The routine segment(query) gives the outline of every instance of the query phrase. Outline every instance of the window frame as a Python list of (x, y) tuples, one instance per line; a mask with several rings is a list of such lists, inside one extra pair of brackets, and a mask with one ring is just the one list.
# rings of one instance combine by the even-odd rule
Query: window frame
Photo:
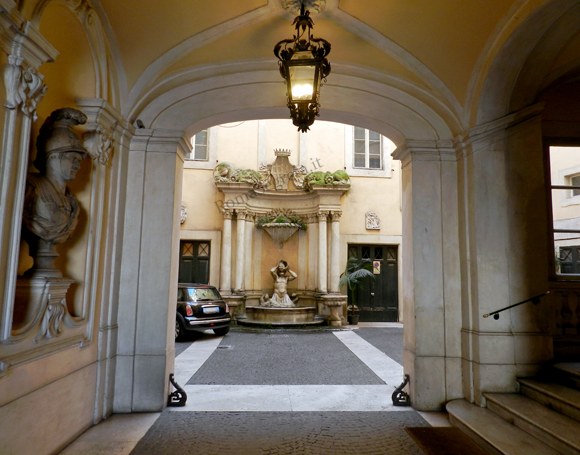
[[(564, 282), (569, 281), (580, 281), (580, 273), (564, 274), (558, 272), (558, 265), (556, 259), (556, 246), (555, 233), (576, 233), (580, 234), (580, 230), (574, 230), (558, 229), (554, 227), (554, 212), (552, 192), (556, 189), (563, 190), (569, 188), (570, 190), (575, 189), (570, 185), (562, 185), (561, 182), (553, 183), (551, 175), (551, 147), (573, 147), (580, 148), (580, 139), (575, 139), (551, 137), (545, 137), (543, 142), (544, 148), (544, 164), (545, 186), (547, 197), (547, 215), (548, 249), (549, 279), (552, 281)], [(577, 167), (574, 167), (561, 170), (558, 175), (559, 180), (563, 180), (563, 177), (580, 175), (580, 173), (574, 172), (568, 172), (568, 170), (573, 170)], [(565, 204), (564, 200), (580, 199), (580, 196), (568, 197), (559, 198), (561, 206), (573, 205), (569, 202)], [(571, 247), (576, 245), (563, 245), (566, 247)], [(567, 196), (572, 192), (568, 192)], [(578, 203), (574, 201), (573, 204)]]
[[(346, 172), (352, 177), (357, 177), (392, 178), (392, 153), (396, 147), (392, 141), (388, 138), (379, 133), (381, 145), (381, 169), (365, 168), (354, 167), (354, 152), (355, 148), (354, 143), (355, 141), (354, 136), (355, 126), (351, 125), (345, 125), (345, 150), (344, 159)], [(363, 128), (365, 131), (365, 139), (367, 137), (368, 128)], [(365, 165), (367, 161), (368, 154), (365, 152)], [(365, 140), (365, 149), (367, 149), (366, 142)]]
[[(210, 127), (206, 129), (207, 131), (207, 160), (198, 160), (185, 157), (184, 160), (184, 169), (198, 169), (213, 170), (217, 163), (218, 127)], [(189, 149), (189, 155), (192, 157), (195, 151), (192, 144), (195, 139), (195, 134), (186, 142)]]

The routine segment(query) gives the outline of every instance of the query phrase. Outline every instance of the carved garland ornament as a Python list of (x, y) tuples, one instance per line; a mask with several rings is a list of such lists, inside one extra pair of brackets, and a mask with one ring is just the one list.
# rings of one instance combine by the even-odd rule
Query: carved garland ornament
[(5, 70), (4, 77), (7, 94), (7, 99), (5, 105), (8, 109), (15, 109), (20, 106), (24, 114), (32, 117), (34, 121), (37, 119), (36, 108), (38, 104), (42, 99), (47, 91), (47, 87), (43, 82), (43, 76), (32, 67), (25, 70), (21, 67), (22, 58), (10, 55), (9, 58), (9, 64)]

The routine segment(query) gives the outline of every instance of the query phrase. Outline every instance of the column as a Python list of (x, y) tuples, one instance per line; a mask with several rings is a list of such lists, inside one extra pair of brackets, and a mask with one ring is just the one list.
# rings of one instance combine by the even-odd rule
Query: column
[(230, 210), (223, 210), (224, 222), (222, 236), (222, 248), (220, 284), (220, 291), (224, 294), (231, 294), (231, 269), (232, 247), (232, 218), (233, 212)]
[(341, 270), (340, 257), (340, 235), (339, 222), (341, 214), (339, 210), (331, 213), (332, 217), (331, 228), (331, 244), (330, 267), (330, 284), (329, 293), (339, 293), (339, 282)]
[(119, 301), (123, 302), (118, 309), (118, 335), (114, 403), (114, 412), (159, 412), (166, 406), (169, 389), (168, 376), (173, 370), (175, 350), (172, 334), (175, 326), (175, 308), (178, 278), (181, 196), (183, 165), (183, 151), (178, 148), (183, 131), (137, 129), (130, 146), (128, 162), (127, 194), (124, 218), (123, 246), (119, 295)]
[(245, 249), (244, 272), (244, 288), (247, 290), (252, 288), (252, 272), (253, 268), (252, 263), (253, 250), (252, 248), (253, 238), (254, 224), (255, 215), (247, 212), (245, 222)]
[(322, 293), (327, 293), (327, 259), (328, 261), (327, 252), (327, 222), (328, 212), (320, 212), (318, 215), (319, 228), (318, 243), (318, 291)]
[(234, 288), (236, 292), (240, 292), (244, 290), (244, 273), (245, 243), (245, 226), (246, 212), (236, 210), (237, 218), (237, 228), (236, 251), (236, 263), (235, 284)]
[(442, 408), (445, 402), (461, 393), (461, 354), (459, 337), (455, 335), (461, 328), (460, 285), (458, 235), (457, 191), (455, 151), (451, 143), (430, 141), (409, 141), (398, 148), (394, 157), (402, 162), (403, 217), (402, 221), (403, 281), (402, 285), (405, 328), (404, 355), (404, 372), (410, 375), (411, 381), (409, 388), (413, 405), (418, 410), (437, 410)]

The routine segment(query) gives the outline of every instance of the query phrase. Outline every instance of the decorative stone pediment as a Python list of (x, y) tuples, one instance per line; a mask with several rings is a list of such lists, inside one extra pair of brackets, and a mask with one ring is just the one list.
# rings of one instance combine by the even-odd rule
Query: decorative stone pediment
[[(322, 186), (341, 185), (348, 189), (351, 183), (348, 174), (342, 170), (335, 171), (335, 173), (319, 171), (308, 173), (306, 167), (302, 165), (298, 166), (291, 164), (289, 160), (292, 151), (285, 149), (275, 149), (276, 160), (271, 164), (261, 164), (258, 171), (250, 169), (238, 169), (230, 163), (226, 162), (220, 163), (214, 168), (214, 180), (216, 184), (225, 183), (250, 183), (255, 189), (279, 191), (312, 191), (315, 185)], [(289, 187), (291, 181), (296, 189)]]

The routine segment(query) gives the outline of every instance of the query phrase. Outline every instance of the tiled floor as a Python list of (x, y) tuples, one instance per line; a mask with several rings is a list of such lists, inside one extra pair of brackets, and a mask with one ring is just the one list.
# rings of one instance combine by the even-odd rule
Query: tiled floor
[(148, 414), (115, 415), (83, 434), (60, 454), (69, 455), (143, 455), (173, 453), (190, 454), (272, 454), (276, 453), (317, 454), (363, 453), (374, 454), (412, 454), (421, 452), (403, 430), (403, 426), (446, 426), (450, 424), (444, 413), (418, 413), (409, 408), (393, 407), (391, 397), (394, 388), (402, 382), (402, 325), (391, 323), (361, 323), (358, 330), (329, 331), (325, 330), (299, 332), (278, 330), (255, 331), (233, 330), (225, 337), (201, 336), (187, 347), (179, 346), (175, 364), (175, 379), (189, 395), (186, 407), (168, 409), (162, 413)]

